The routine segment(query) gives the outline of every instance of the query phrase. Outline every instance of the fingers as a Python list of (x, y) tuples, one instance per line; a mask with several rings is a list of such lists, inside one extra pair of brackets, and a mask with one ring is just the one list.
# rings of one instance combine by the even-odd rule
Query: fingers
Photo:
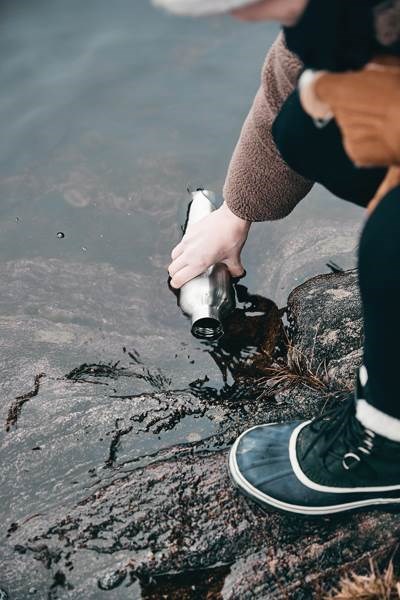
[(189, 266), (186, 266), (176, 273), (171, 279), (170, 284), (173, 288), (178, 289), (182, 287), (186, 283), (203, 272), (203, 270), (199, 269), (195, 269)]
[[(199, 266), (195, 267), (187, 264), (183, 258), (175, 261), (169, 266), (169, 271), (171, 278), (170, 284), (173, 288), (178, 289), (182, 287), (186, 283), (195, 277), (196, 277), (205, 271), (204, 266)], [(223, 261), (227, 266), (232, 277), (241, 277), (245, 274), (245, 270), (241, 262), (233, 259), (228, 259)]]
[(188, 265), (187, 261), (184, 257), (182, 253), (180, 256), (171, 263), (168, 269), (169, 275), (172, 277), (179, 271)]
[(392, 151), (385, 145), (379, 143), (379, 135), (375, 131), (355, 130), (348, 132), (344, 127), (342, 133), (343, 141), (343, 145), (346, 152), (355, 165), (361, 167), (373, 167), (384, 166), (394, 163)]
[(314, 92), (320, 100), (332, 106), (333, 105), (346, 100), (348, 95), (348, 90), (346, 85), (348, 81), (348, 73), (330, 73), (325, 73), (321, 76), (315, 79), (314, 84)]
[(223, 261), (227, 266), (229, 270), (231, 275), (234, 277), (240, 277), (245, 274), (245, 270), (243, 266), (239, 260), (235, 259), (227, 259)]
[(339, 73), (326, 73), (315, 81), (315, 90), (319, 98), (330, 105), (334, 111), (338, 108), (344, 108), (353, 109), (361, 113), (365, 111), (370, 115), (375, 113), (379, 115), (382, 111), (382, 106), (380, 102), (375, 100), (384, 97), (385, 83), (385, 78), (380, 79), (380, 73), (369, 72), (364, 70), (362, 71)]
[(184, 246), (181, 241), (176, 247), (172, 250), (171, 255), (172, 260), (174, 260), (184, 252)]

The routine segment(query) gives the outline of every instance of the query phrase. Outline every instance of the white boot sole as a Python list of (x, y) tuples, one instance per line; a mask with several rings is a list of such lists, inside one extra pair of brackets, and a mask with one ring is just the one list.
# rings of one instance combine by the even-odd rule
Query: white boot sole
[(292, 504), (278, 500), (264, 493), (256, 488), (249, 482), (245, 478), (241, 473), (238, 467), (236, 459), (236, 452), (242, 437), (252, 430), (260, 426), (255, 426), (242, 433), (235, 442), (230, 451), (229, 458), (229, 470), (234, 483), (247, 495), (263, 506), (269, 506), (281, 511), (312, 516), (322, 516), (371, 507), (386, 507), (391, 504), (395, 507), (400, 507), (400, 498), (380, 498), (366, 499), (349, 503), (338, 504), (330, 506), (316, 506), (310, 507)]

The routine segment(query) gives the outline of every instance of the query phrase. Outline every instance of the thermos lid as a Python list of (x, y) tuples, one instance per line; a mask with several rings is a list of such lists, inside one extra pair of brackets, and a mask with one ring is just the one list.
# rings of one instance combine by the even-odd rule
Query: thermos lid
[(214, 340), (218, 339), (223, 335), (224, 331), (219, 316), (218, 310), (212, 307), (204, 306), (196, 310), (196, 311), (192, 316), (192, 325), (191, 332), (193, 336), (199, 339)]
[(192, 325), (191, 332), (193, 336), (199, 339), (208, 340), (210, 341), (219, 339), (224, 333), (222, 325), (219, 320), (208, 317), (208, 318), (199, 319)]

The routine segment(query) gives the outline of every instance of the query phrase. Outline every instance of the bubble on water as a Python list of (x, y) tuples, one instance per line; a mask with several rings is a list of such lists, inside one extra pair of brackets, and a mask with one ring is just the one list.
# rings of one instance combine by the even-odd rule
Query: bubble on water
[(61, 239), (65, 238), (65, 234), (62, 232), (60, 231), (56, 233), (57, 237), (57, 238)]
[(81, 248), (82, 253), (83, 252), (87, 252), (87, 247), (83, 246)]
[(104, 238), (104, 235), (102, 234), (99, 235), (100, 238)]

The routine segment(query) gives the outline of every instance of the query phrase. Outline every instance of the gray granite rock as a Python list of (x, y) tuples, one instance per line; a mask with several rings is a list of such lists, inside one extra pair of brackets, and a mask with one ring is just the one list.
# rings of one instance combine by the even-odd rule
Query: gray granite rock
[(289, 296), (288, 303), (288, 319), (291, 326), (291, 339), (295, 347), (303, 351), (309, 360), (314, 370), (323, 368), (327, 374), (330, 382), (340, 388), (348, 388), (352, 386), (355, 369), (361, 364), (362, 356), (363, 332), (361, 304), (356, 270), (347, 272), (324, 275), (320, 275), (309, 280), (295, 289)]
[(363, 348), (359, 348), (338, 359), (330, 361), (327, 367), (327, 377), (330, 384), (344, 390), (346, 389), (350, 391), (354, 388), (355, 374), (358, 367), (362, 364), (363, 358)]
[[(6, 357), (1, 372), (13, 375), (4, 379), (1, 415), (8, 430), (2, 433), (1, 509), (5, 535), (2, 544), (0, 588), (12, 598), (29, 598), (33, 588), (35, 598), (96, 599), (105, 596), (119, 600), (139, 598), (199, 598), (210, 592), (225, 599), (318, 598), (341, 571), (364, 563), (369, 556), (386, 556), (392, 551), (400, 530), (400, 520), (396, 515), (367, 513), (314, 522), (263, 511), (239, 495), (230, 483), (226, 467), (227, 448), (242, 430), (254, 424), (316, 415), (328, 402), (339, 402), (348, 385), (349, 366), (359, 360), (362, 338), (355, 273), (317, 277), (296, 289), (288, 301), (294, 343), (316, 362), (326, 361), (331, 382), (322, 393), (302, 384), (277, 396), (261, 395), (253, 378), (269, 365), (280, 336), (278, 313), (269, 301), (253, 298), (259, 310), (247, 316), (238, 312), (228, 326), (229, 338), (208, 352), (194, 346), (200, 370), (211, 359), (223, 375), (223, 385), (217, 389), (204, 379), (192, 380), (184, 369), (177, 385), (168, 374), (145, 364), (170, 346), (169, 332), (163, 329), (144, 357), (133, 350), (137, 332), (147, 336), (154, 315), (145, 318), (149, 307), (107, 307), (118, 285), (124, 286), (123, 297), (134, 296), (134, 283), (110, 267), (103, 275), (107, 280), (98, 290), (93, 282), (102, 280), (94, 265), (88, 265), (76, 276), (76, 267), (51, 260), (45, 268), (48, 272), (42, 287), (38, 283), (43, 272), (37, 262), (10, 264), (1, 274), (9, 289), (0, 319), (1, 343)], [(30, 308), (16, 311), (11, 298), (30, 293)], [(80, 311), (63, 291), (64, 286), (82, 299)], [(58, 272), (65, 286), (53, 285), (50, 275)], [(135, 324), (128, 315), (131, 309), (143, 318)], [(15, 352), (15, 344), (25, 339), (24, 352)], [(50, 285), (53, 303), (44, 307)], [(247, 339), (244, 347), (237, 348), (237, 339)]]

